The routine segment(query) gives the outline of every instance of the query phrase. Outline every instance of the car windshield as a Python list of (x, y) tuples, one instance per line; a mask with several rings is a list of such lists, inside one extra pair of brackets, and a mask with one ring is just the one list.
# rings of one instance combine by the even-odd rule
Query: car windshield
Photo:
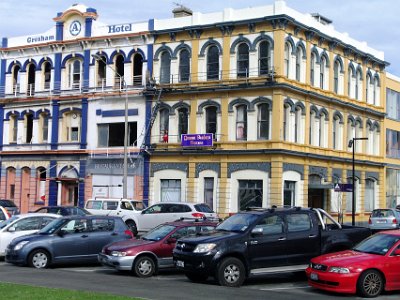
[(384, 255), (391, 249), (396, 242), (400, 240), (400, 237), (395, 235), (385, 234), (376, 234), (364, 240), (353, 248), (354, 251), (373, 254)]
[(206, 204), (198, 204), (194, 205), (194, 206), (196, 210), (196, 211), (200, 212), (209, 213), (213, 213), (213, 210)]
[(16, 220), (19, 219), (19, 216), (13, 216), (7, 220), (0, 223), (0, 229), (3, 229), (4, 228)]
[(253, 223), (258, 219), (257, 215), (243, 213), (240, 213), (233, 215), (216, 227), (216, 230), (221, 231), (227, 231), (242, 232), (246, 230), (249, 226), (249, 225)]
[(37, 233), (45, 235), (49, 234), (52, 234), (60, 228), (64, 223), (68, 221), (68, 220), (62, 218), (60, 219), (56, 219), (51, 222), (48, 224)]
[(371, 216), (374, 217), (382, 218), (389, 217), (394, 217), (394, 212), (391, 210), (383, 209), (379, 209), (381, 210), (375, 210), (373, 211)]
[(177, 227), (170, 225), (161, 225), (157, 227), (150, 231), (141, 238), (144, 240), (158, 241), (162, 239), (167, 235), (173, 230)]

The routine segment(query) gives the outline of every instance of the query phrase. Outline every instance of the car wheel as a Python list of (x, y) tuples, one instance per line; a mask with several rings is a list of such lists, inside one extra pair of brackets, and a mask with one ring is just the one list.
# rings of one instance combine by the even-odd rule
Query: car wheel
[(153, 259), (148, 256), (142, 256), (135, 260), (134, 267), (134, 273), (139, 277), (143, 278), (150, 277), (154, 274), (155, 270), (155, 264)]
[(30, 268), (31, 267), (40, 269), (41, 268), (46, 268), (49, 266), (50, 262), (50, 257), (49, 253), (45, 250), (40, 249), (34, 251), (30, 254), (28, 260)]
[(126, 224), (133, 234), (135, 236), (137, 235), (138, 231), (137, 232), (137, 227), (135, 222), (131, 220), (127, 220), (129, 221), (126, 221)]
[(384, 287), (384, 281), (382, 276), (378, 271), (374, 270), (368, 270), (364, 272), (360, 275), (360, 276), (357, 283), (357, 290), (361, 297), (370, 298), (377, 297), (382, 291)]
[(197, 273), (187, 272), (185, 274), (188, 279), (193, 282), (205, 282), (209, 276), (207, 274)]
[(245, 268), (243, 264), (239, 259), (232, 257), (228, 257), (221, 261), (217, 269), (216, 279), (220, 285), (224, 286), (233, 287), (237, 287), (241, 286), (245, 279)]

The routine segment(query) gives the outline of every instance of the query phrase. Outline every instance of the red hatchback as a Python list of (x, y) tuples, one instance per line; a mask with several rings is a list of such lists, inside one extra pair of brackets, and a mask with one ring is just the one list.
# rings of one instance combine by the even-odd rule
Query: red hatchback
[(99, 262), (104, 265), (112, 267), (118, 270), (129, 270), (139, 277), (150, 277), (160, 269), (174, 267), (172, 252), (178, 239), (184, 237), (191, 235), (199, 235), (213, 231), (218, 222), (192, 220), (188, 221), (182, 220), (183, 221), (169, 222), (158, 226), (138, 239), (122, 241), (110, 244), (104, 247), (98, 257)]
[(327, 254), (313, 258), (309, 266), (306, 270), (309, 284), (314, 287), (319, 289), (341, 293), (349, 293), (353, 294), (357, 293), (361, 296), (370, 298), (378, 296), (384, 290), (389, 291), (396, 290), (400, 290), (400, 231), (384, 231), (376, 234), (366, 239), (350, 250)]

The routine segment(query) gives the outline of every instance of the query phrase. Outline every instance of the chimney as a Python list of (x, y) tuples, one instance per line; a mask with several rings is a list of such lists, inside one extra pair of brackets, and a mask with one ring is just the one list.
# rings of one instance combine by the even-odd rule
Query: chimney
[(184, 17), (188, 16), (192, 16), (193, 12), (192, 10), (180, 4), (172, 11), (174, 18)]

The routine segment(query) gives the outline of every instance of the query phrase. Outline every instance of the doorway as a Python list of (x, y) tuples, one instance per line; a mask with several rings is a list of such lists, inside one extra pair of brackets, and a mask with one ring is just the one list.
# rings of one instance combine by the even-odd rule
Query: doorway
[(325, 190), (323, 189), (308, 188), (308, 207), (319, 208), (325, 209), (324, 208)]

